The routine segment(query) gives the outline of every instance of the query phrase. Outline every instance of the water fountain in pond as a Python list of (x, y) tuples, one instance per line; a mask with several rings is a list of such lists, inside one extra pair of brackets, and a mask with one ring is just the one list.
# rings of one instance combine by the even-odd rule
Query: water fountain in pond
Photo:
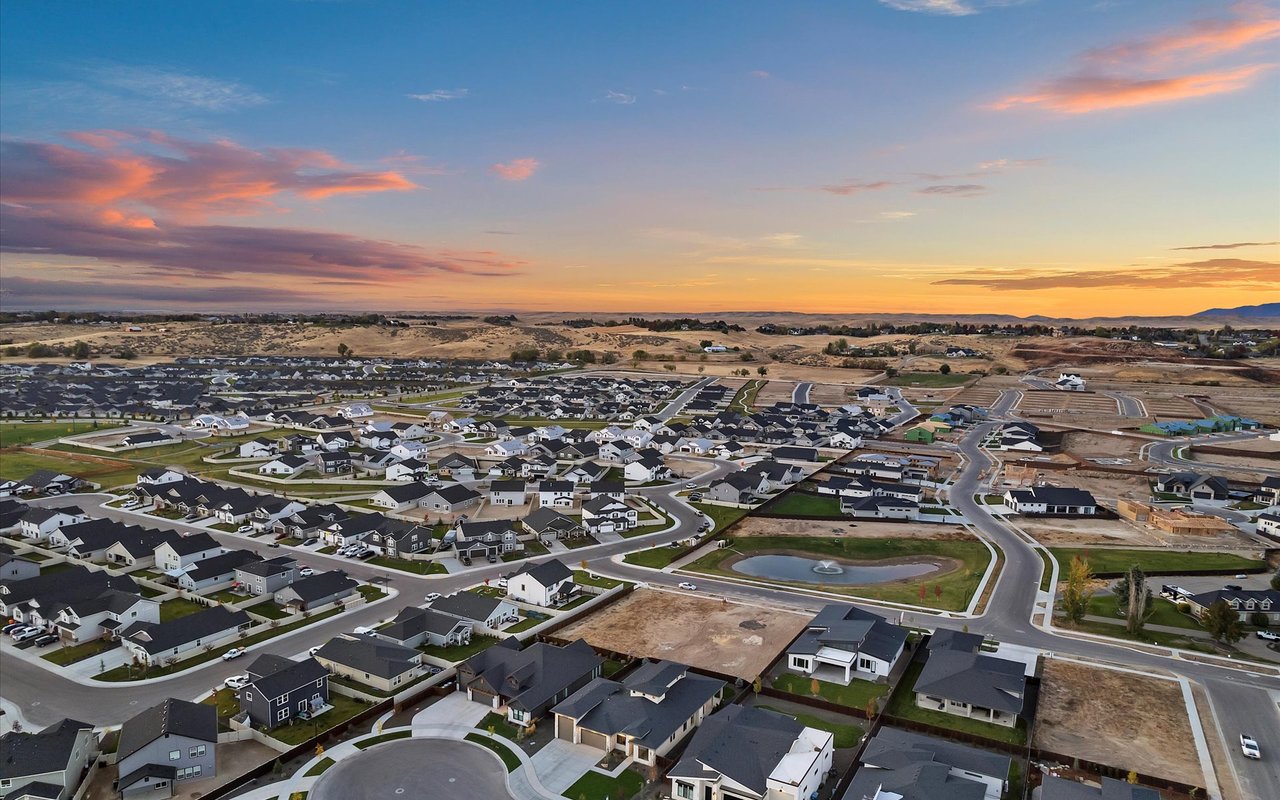
[(815, 573), (827, 575), (835, 575), (844, 573), (844, 569), (838, 565), (834, 560), (821, 560), (812, 568)]

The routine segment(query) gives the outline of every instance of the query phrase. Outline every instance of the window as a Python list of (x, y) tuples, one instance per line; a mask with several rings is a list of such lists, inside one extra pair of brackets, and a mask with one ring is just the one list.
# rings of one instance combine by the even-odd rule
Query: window
[(281, 708), (277, 713), (277, 721), (282, 721), (288, 717), (289, 713), (289, 708)]
[(181, 759), (181, 750), (171, 750), (169, 753), (169, 761), (175, 761)]
[(324, 684), (324, 678), (317, 679), (316, 686), (318, 688), (322, 688)]
[(681, 800), (693, 800), (694, 796), (694, 787), (690, 784), (685, 783), (681, 781), (675, 781), (675, 796)]
[(197, 758), (205, 755), (206, 751), (206, 745), (197, 745), (189, 748), (188, 756), (191, 758)]

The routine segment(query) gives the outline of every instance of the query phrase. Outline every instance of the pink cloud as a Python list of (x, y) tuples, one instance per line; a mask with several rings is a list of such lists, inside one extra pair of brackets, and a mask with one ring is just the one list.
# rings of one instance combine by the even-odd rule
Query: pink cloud
[(506, 163), (496, 163), (490, 168), (491, 172), (504, 180), (517, 182), (527, 180), (542, 166), (537, 159), (529, 157), (516, 159)]
[(1232, 92), (1248, 87), (1269, 65), (1250, 65), (1233, 69), (1172, 77), (1147, 79), (1112, 76), (1074, 75), (1051, 80), (1029, 94), (1009, 96), (991, 105), (994, 110), (1006, 110), (1020, 106), (1037, 106), (1064, 113), (1076, 114), (1169, 102)]
[(837, 184), (831, 184), (817, 187), (822, 191), (832, 194), (846, 196), (857, 194), (863, 192), (881, 190), (893, 186), (893, 182), (880, 180), (872, 182), (847, 181)]

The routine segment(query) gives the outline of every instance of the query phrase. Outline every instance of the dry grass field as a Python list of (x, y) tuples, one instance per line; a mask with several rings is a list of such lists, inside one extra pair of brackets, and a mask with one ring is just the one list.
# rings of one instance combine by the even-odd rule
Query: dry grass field
[(648, 589), (638, 589), (625, 598), (561, 630), (557, 636), (570, 640), (582, 638), (596, 647), (632, 655), (675, 660), (696, 667), (749, 680), (761, 674), (783, 649), (808, 623), (810, 616), (684, 594)]
[(1181, 689), (1176, 682), (1049, 659), (1044, 666), (1033, 745), (1051, 751), (1125, 769), (1138, 765), (1141, 772), (1194, 785), (1202, 784), (1202, 774)]
[(1239, 532), (1225, 532), (1209, 535), (1183, 535), (1167, 533), (1144, 525), (1123, 520), (1061, 519), (1036, 519), (1027, 518), (1016, 521), (1020, 527), (1042, 544), (1052, 547), (1119, 547), (1123, 548), (1168, 547), (1219, 552), (1244, 549), (1255, 547), (1249, 539)]
[(892, 538), (930, 539), (963, 539), (970, 538), (955, 526), (940, 524), (914, 524), (861, 520), (855, 523), (838, 519), (826, 520), (810, 520), (754, 517), (748, 516), (740, 521), (734, 531), (734, 536), (740, 538), (755, 536), (838, 536), (842, 538), (862, 538), (869, 539)]

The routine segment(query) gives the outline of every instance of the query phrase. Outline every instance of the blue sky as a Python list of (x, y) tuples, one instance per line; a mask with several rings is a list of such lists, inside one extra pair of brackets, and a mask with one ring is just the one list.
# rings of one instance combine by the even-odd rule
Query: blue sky
[[(369, 2), (129, 3), (8, 2), (0, 6), (0, 116), (5, 184), (4, 305), (46, 305), (55, 300), (161, 307), (209, 306), (212, 298), (294, 308), (506, 307), (600, 310), (1003, 311), (1062, 314), (1190, 312), (1207, 305), (1234, 305), (1277, 293), (1278, 194), (1277, 9), (1264, 3), (863, 0), (837, 3), (459, 4)], [(248, 276), (260, 291), (243, 295)]]

